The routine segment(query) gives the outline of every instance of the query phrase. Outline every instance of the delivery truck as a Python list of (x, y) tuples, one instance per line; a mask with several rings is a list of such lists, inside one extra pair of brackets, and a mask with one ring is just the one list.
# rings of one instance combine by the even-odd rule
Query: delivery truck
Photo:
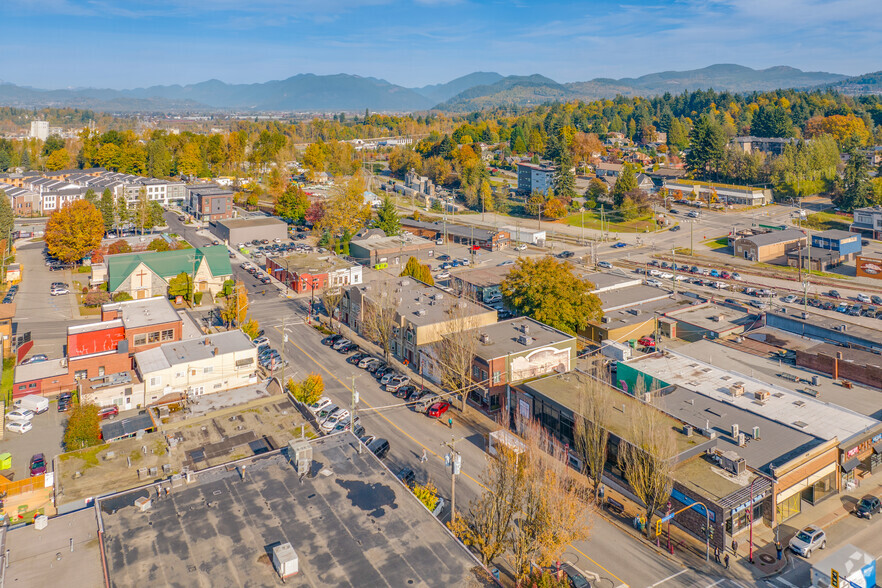
[(49, 410), (49, 399), (36, 395), (28, 395), (16, 400), (14, 404), (18, 408), (30, 410), (36, 414), (40, 414)]
[[(848, 544), (831, 553), (823, 559), (812, 565), (810, 573), (813, 588), (829, 588), (835, 584), (842, 588), (872, 588), (876, 586), (876, 562), (875, 558), (855, 546)], [(834, 578), (839, 582), (834, 582)]]

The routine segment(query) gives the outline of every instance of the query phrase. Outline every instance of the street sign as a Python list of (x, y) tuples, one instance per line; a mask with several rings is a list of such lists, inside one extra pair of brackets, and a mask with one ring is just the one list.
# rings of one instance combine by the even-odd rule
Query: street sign
[(671, 513), (661, 518), (659, 522), (666, 522), (673, 519), (675, 513)]

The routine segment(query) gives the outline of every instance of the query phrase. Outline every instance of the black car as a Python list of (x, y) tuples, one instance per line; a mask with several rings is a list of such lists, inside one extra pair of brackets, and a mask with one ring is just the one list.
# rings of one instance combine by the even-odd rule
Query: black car
[(416, 388), (411, 385), (405, 385), (400, 387), (396, 390), (394, 394), (397, 398), (406, 399)]
[(835, 304), (829, 301), (824, 301), (821, 306), (823, 310), (832, 310), (836, 308)]
[(567, 577), (572, 588), (590, 588), (590, 585), (588, 581), (580, 571), (568, 562), (561, 564), (561, 569)]
[(670, 212), (672, 214), (679, 214), (679, 211), (676, 209), (670, 209), (669, 213)]
[(342, 335), (338, 334), (334, 334), (324, 338), (321, 342), (322, 344), (327, 346), (331, 346), (341, 339), (342, 339)]
[(387, 366), (377, 370), (373, 372), (374, 377), (378, 380), (382, 379), (382, 377), (389, 373), (396, 371), (393, 367)]
[(355, 343), (349, 343), (338, 349), (339, 354), (340, 353), (350, 353), (350, 352), (358, 350), (358, 345)]
[(879, 498), (868, 494), (859, 501), (854, 512), (860, 518), (864, 518), (871, 519), (874, 514), (879, 514), (882, 509), (882, 503)]
[(877, 295), (873, 295), (870, 297), (872, 302), (877, 305), (882, 305), (882, 297), (881, 297)]
[(575, 253), (571, 251), (564, 251), (559, 254), (560, 259), (561, 258), (571, 258), (575, 256)]
[(409, 488), (413, 486), (415, 482), (415, 473), (412, 469), (408, 467), (404, 467), (397, 473), (397, 477)]
[(66, 392), (59, 395), (58, 400), (58, 412), (64, 412), (68, 410), (71, 406), (73, 402), (73, 398), (72, 393)]
[(386, 439), (380, 438), (376, 438), (370, 442), (367, 446), (370, 451), (376, 455), (379, 459), (383, 459), (388, 453), (390, 449), (390, 444)]
[(369, 356), (369, 354), (364, 352), (359, 352), (347, 358), (347, 362), (357, 365), (361, 360)]
[(373, 363), (367, 367), (367, 371), (372, 374), (375, 374), (377, 371), (385, 369), (387, 367), (384, 361), (377, 363)]
[(675, 231), (679, 231), (681, 228), (681, 226), (680, 225), (676, 225), (672, 227), (671, 227), (670, 231), (675, 232)]
[(835, 299), (841, 298), (841, 297), (840, 293), (836, 290), (830, 290), (827, 295), (832, 298), (837, 298)]

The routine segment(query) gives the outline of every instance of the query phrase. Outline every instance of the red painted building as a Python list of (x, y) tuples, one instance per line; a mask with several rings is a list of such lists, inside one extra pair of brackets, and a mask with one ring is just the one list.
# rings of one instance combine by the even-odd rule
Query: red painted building
[(283, 258), (268, 258), (266, 264), (266, 271), (296, 293), (301, 293), (321, 290), (327, 287), (335, 288), (362, 283), (362, 266), (351, 263), (331, 253), (322, 254), (312, 253), (290, 255)]

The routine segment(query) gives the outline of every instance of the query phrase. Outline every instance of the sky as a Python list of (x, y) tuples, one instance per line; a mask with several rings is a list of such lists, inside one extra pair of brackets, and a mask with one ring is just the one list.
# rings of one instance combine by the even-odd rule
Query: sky
[(882, 70), (882, 0), (632, 0), (624, 3), (596, 0), (578, 2), (511, 0), (0, 0), (0, 81), (40, 88), (93, 87), (121, 89), (219, 79), (228, 83), (257, 83), (304, 73), (327, 74), (347, 73), (380, 78), (409, 88), (444, 82), (475, 71), (495, 71), (505, 75), (543, 74), (559, 82), (583, 81), (598, 77), (634, 77), (659, 71), (695, 69), (718, 63), (735, 63), (759, 69), (779, 65), (852, 75)]

